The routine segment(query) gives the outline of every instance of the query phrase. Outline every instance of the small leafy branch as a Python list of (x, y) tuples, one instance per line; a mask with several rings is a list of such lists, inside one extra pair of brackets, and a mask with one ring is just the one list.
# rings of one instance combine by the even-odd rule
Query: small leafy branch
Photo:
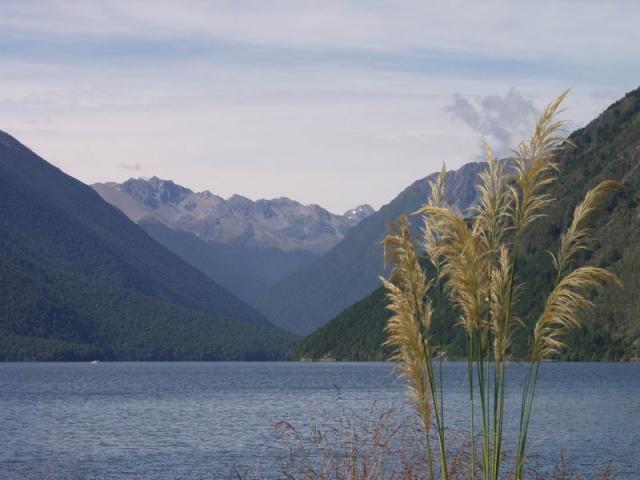
[[(465, 330), (467, 342), (467, 363), (470, 404), (470, 444), (469, 475), (470, 479), (499, 480), (503, 464), (503, 430), (505, 411), (506, 371), (514, 328), (520, 323), (515, 313), (521, 289), (517, 281), (518, 257), (523, 238), (553, 200), (546, 190), (558, 177), (557, 153), (568, 141), (561, 133), (564, 123), (556, 118), (567, 91), (547, 106), (541, 115), (530, 139), (520, 144), (514, 159), (508, 162), (497, 160), (488, 144), (484, 145), (488, 167), (482, 174), (478, 188), (479, 200), (469, 220), (447, 208), (444, 196), (446, 171), (444, 166), (437, 180), (430, 183), (430, 195), (425, 205), (416, 213), (423, 216), (422, 246), (435, 272), (435, 278), (429, 279), (421, 264), (405, 215), (392, 225), (392, 232), (384, 239), (385, 261), (394, 266), (388, 280), (383, 278), (392, 315), (387, 324), (388, 344), (393, 347), (399, 370), (408, 380), (409, 393), (426, 431), (426, 461), (431, 478), (448, 480), (450, 469), (445, 433), (445, 417), (442, 374), (438, 377), (434, 371), (434, 359), (441, 356), (432, 342), (431, 329), (434, 302), (438, 302), (439, 283), (443, 282), (445, 293), (460, 312), (459, 325)], [(583, 201), (576, 207), (571, 225), (561, 237), (558, 252), (550, 254), (556, 273), (555, 284), (534, 327), (529, 368), (523, 389), (514, 470), (515, 480), (522, 480), (526, 455), (527, 437), (541, 361), (552, 357), (562, 349), (564, 335), (571, 329), (581, 325), (580, 313), (591, 304), (589, 292), (608, 283), (620, 283), (615, 275), (602, 268), (577, 265), (578, 253), (588, 249), (591, 236), (589, 222), (608, 193), (622, 188), (618, 182), (604, 181), (587, 193)], [(429, 443), (430, 432), (435, 429), (438, 454), (436, 459)], [(475, 421), (476, 408), (480, 410), (482, 422), (477, 436)], [(476, 434), (481, 445), (476, 447)]]

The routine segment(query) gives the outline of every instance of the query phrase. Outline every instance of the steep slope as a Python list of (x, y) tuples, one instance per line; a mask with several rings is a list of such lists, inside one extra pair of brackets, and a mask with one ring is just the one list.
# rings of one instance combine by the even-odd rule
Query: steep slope
[(346, 309), (328, 323), (304, 338), (296, 344), (292, 352), (293, 357), (297, 359), (328, 359), (358, 361), (382, 361), (389, 357), (390, 351), (382, 345), (386, 339), (384, 328), (389, 317), (389, 312), (385, 309), (386, 301), (384, 289), (378, 288), (373, 293)]
[(256, 298), (279, 280), (308, 264), (317, 257), (311, 253), (299, 250), (288, 252), (275, 249), (257, 249), (240, 245), (229, 245), (205, 241), (193, 234), (180, 229), (173, 229), (149, 217), (145, 217), (138, 224), (154, 239), (187, 262), (213, 279), (240, 298), (250, 304), (254, 303)]
[[(385, 288), (379, 287), (370, 295), (346, 309), (335, 318), (297, 343), (292, 350), (292, 357), (296, 359), (327, 359), (359, 361), (380, 361), (388, 359), (391, 352), (384, 344), (386, 337), (384, 329), (390, 315), (386, 308), (387, 302)], [(435, 345), (447, 345), (447, 354), (450, 359), (463, 358), (465, 350), (465, 341), (463, 329), (451, 328), (452, 319), (458, 318), (456, 312), (448, 302), (438, 302), (433, 304), (433, 319), (431, 327), (432, 339)], [(441, 291), (441, 298), (445, 298), (445, 292)]]
[(276, 358), (284, 355), (291, 338), (275, 328), (259, 313), (157, 243), (119, 211), (104, 201), (89, 187), (58, 170), (5, 133), (0, 132), (0, 278), (0, 358), (8, 359), (83, 358), (89, 356), (123, 359), (171, 359)]
[[(640, 207), (640, 89), (628, 94), (587, 126), (570, 135), (575, 148), (569, 148), (558, 157), (561, 169), (560, 179), (548, 192), (561, 201), (553, 203), (547, 217), (540, 220), (530, 232), (519, 261), (519, 278), (524, 284), (520, 315), (531, 327), (542, 307), (542, 300), (550, 287), (553, 273), (548, 251), (557, 249), (559, 236), (569, 223), (574, 208), (588, 190), (604, 179), (616, 179), (623, 182), (626, 191), (610, 199), (606, 213), (594, 226), (596, 234), (595, 252), (585, 258), (589, 263), (609, 268), (619, 275), (625, 288), (609, 287), (596, 297), (596, 308), (590, 313), (585, 327), (571, 336), (564, 358), (593, 360), (627, 358), (640, 355)], [(361, 302), (347, 309), (324, 327), (303, 340), (295, 347), (295, 356), (302, 358), (334, 357), (338, 359), (370, 360), (383, 358), (385, 353), (381, 345), (384, 338), (383, 328), (389, 315), (385, 310), (384, 290), (380, 288)], [(444, 310), (441, 314), (445, 323), (445, 340), (450, 356), (460, 355), (464, 350), (464, 338), (454, 333), (461, 329), (453, 327), (455, 313)], [(526, 330), (521, 330), (515, 345), (517, 355), (524, 355), (528, 347)]]
[(347, 231), (374, 212), (369, 205), (361, 205), (341, 215), (335, 215), (316, 205), (303, 205), (287, 198), (252, 201), (237, 194), (226, 200), (207, 191), (196, 193), (171, 181), (154, 177), (148, 180), (131, 179), (121, 184), (113, 183), (94, 184), (93, 188), (107, 201), (121, 210), (132, 220), (140, 225), (157, 241), (249, 303), (254, 303), (257, 297), (280, 280), (307, 265), (342, 239)]
[[(389, 224), (403, 214), (410, 214), (422, 206), (428, 193), (427, 181), (431, 176), (415, 182), (401, 193), (392, 201), (354, 227), (339, 244), (307, 267), (282, 280), (259, 299), (257, 305), (276, 325), (298, 334), (307, 334), (323, 325), (345, 308), (369, 294), (379, 285), (378, 276), (383, 273), (383, 257), (381, 243)], [(466, 210), (476, 197), (474, 186), (483, 163), (472, 163), (448, 174), (446, 193), (447, 199), (454, 209)], [(419, 220), (414, 219), (413, 226), (416, 230), (420, 227)]]

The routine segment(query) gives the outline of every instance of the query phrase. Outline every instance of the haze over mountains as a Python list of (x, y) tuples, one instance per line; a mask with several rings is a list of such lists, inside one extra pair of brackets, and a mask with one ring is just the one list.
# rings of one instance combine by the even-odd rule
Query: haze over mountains
[[(439, 174), (436, 173), (414, 182), (389, 203), (354, 227), (340, 243), (309, 265), (285, 278), (260, 297), (256, 307), (279, 326), (295, 333), (305, 335), (322, 326), (343, 310), (369, 294), (380, 285), (379, 276), (384, 273), (382, 241), (388, 229), (388, 224), (404, 214), (410, 215), (423, 205), (428, 195), (428, 181)], [(449, 172), (447, 176), (446, 197), (450, 207), (463, 212), (473, 204), (477, 194), (475, 188), (479, 174), (484, 168), (484, 163), (470, 163), (455, 171)], [(421, 226), (419, 217), (412, 217), (412, 227), (417, 234)]]
[[(362, 205), (337, 216), (316, 205), (304, 205), (286, 198), (252, 201), (236, 194), (226, 200), (207, 191), (198, 193), (169, 181), (154, 177), (150, 179), (131, 179), (121, 184), (113, 183), (94, 184), (93, 188), (106, 200), (117, 207), (163, 245), (261, 311), (275, 324), (294, 333), (304, 335), (323, 325), (341, 311), (370, 293), (379, 285), (378, 276), (384, 273), (381, 243), (389, 224), (402, 214), (409, 214), (419, 208), (428, 194), (428, 181), (438, 174), (434, 174), (415, 182), (377, 212), (367, 205)], [(446, 195), (451, 208), (465, 211), (476, 199), (475, 185), (479, 173), (484, 167), (482, 163), (471, 163), (451, 173)], [(417, 218), (413, 228), (418, 232), (421, 223)]]
[(6, 133), (0, 132), (0, 277), (0, 359), (17, 360), (34, 359), (43, 360), (100, 358), (113, 359), (202, 359), (283, 359), (292, 342), (292, 336), (276, 328), (262, 315), (205, 275), (156, 242), (118, 210), (103, 200), (90, 188), (54, 167)]
[[(275, 324), (296, 334), (305, 335), (326, 323), (341, 311), (372, 292), (379, 284), (378, 276), (384, 273), (381, 243), (389, 224), (403, 214), (410, 214), (421, 206), (428, 193), (428, 182), (436, 173), (415, 182), (377, 212), (368, 205), (362, 205), (337, 216), (316, 205), (304, 205), (286, 198), (252, 201), (236, 194), (226, 200), (207, 191), (197, 193), (174, 182), (153, 177), (149, 179), (131, 179), (121, 184), (111, 182), (94, 184), (93, 188), (107, 201), (118, 208), (160, 243), (261, 311)], [(484, 168), (483, 163), (471, 163), (450, 174), (446, 194), (450, 207), (464, 212), (476, 199), (475, 185), (480, 171)], [(420, 222), (416, 218), (414, 229), (419, 232)]]
[(151, 236), (242, 298), (251, 303), (271, 286), (287, 275), (299, 269), (330, 249), (343, 239), (346, 233), (374, 211), (369, 205), (361, 205), (349, 210), (343, 215), (336, 215), (317, 205), (304, 205), (287, 198), (253, 201), (237, 194), (226, 200), (208, 191), (196, 192), (167, 180), (153, 177), (149, 179), (131, 179), (123, 183), (102, 183), (93, 185), (94, 189), (107, 201), (125, 213), (129, 218), (143, 227)]

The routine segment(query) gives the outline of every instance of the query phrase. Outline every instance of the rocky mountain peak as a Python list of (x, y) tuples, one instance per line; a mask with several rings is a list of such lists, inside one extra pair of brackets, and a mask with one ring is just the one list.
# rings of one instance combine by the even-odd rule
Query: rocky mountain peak
[(316, 254), (324, 253), (340, 241), (350, 229), (374, 211), (369, 205), (362, 205), (350, 210), (344, 215), (336, 215), (316, 204), (304, 205), (287, 197), (253, 200), (238, 194), (233, 195), (226, 200), (208, 191), (194, 192), (169, 180), (164, 180), (154, 176), (149, 179), (130, 179), (121, 184), (113, 183), (95, 184), (94, 189), (105, 199), (121, 210), (137, 223), (143, 219), (157, 221), (173, 229), (189, 232), (206, 241), (231, 245), (241, 245), (258, 248), (271, 248), (283, 251), (304, 251)]
[(139, 178), (137, 179), (131, 178), (118, 187), (123, 192), (124, 192), (153, 209), (158, 209), (161, 204), (170, 205), (177, 205), (186, 197), (193, 194), (191, 190), (176, 184), (170, 180), (163, 180), (155, 176), (147, 180)]
[(368, 204), (357, 205), (355, 208), (346, 211), (343, 215), (347, 219), (355, 224), (359, 223), (361, 221), (374, 213), (375, 213), (375, 209)]

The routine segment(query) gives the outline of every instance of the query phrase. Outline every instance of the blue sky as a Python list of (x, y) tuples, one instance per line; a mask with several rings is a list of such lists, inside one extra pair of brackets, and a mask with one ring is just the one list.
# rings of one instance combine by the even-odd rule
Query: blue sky
[(567, 87), (573, 88), (565, 116), (576, 126), (583, 125), (618, 97), (640, 85), (640, 32), (637, 26), (640, 8), (636, 2), (565, 2), (312, 2), (285, 0), (277, 1), (179, 2), (45, 2), (3, 1), (0, 22), (0, 126), (68, 173), (86, 182), (121, 181), (131, 176), (170, 178), (195, 190), (207, 189), (225, 197), (237, 193), (253, 198), (288, 196), (305, 203), (318, 203), (338, 213), (364, 201), (380, 207), (413, 181), (436, 170), (444, 160), (451, 169), (478, 158), (480, 138), (487, 138), (499, 152), (507, 152), (529, 129), (537, 109)]

